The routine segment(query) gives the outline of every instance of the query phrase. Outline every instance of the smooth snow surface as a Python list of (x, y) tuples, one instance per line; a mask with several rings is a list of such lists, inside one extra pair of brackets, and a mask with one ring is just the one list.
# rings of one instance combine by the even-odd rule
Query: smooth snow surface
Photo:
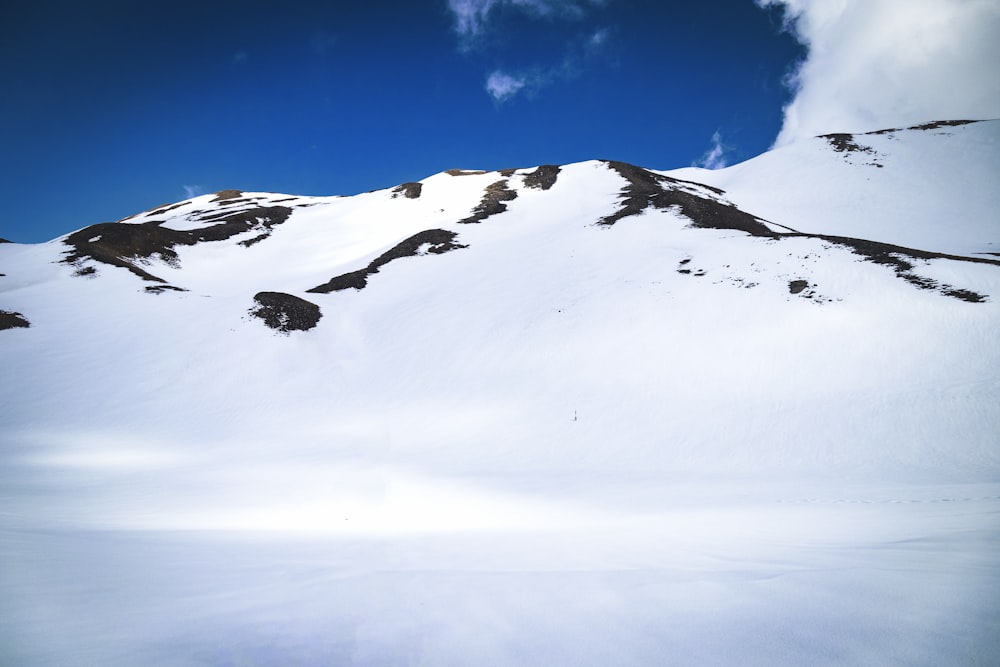
[[(980, 665), (1000, 654), (1000, 265), (945, 258), (909, 258), (912, 279), (821, 237), (763, 238), (732, 230), (695, 228), (679, 209), (651, 209), (604, 227), (597, 222), (618, 210), (625, 179), (605, 162), (564, 165), (551, 189), (529, 188), (531, 171), (432, 175), (413, 199), (391, 189), (340, 199), (243, 192), (242, 202), (205, 196), (121, 222), (195, 233), (214, 224), (204, 212), (289, 206), (289, 220), (135, 262), (162, 284), (92, 258), (60, 264), (70, 248), (60, 239), (37, 245), (0, 244), (0, 310), (21, 313), (32, 326), (0, 331), (0, 664), (79, 665)], [(717, 172), (687, 169), (661, 173), (723, 189), (717, 196), (781, 230), (865, 239), (936, 253), (990, 260), (1000, 250), (999, 122), (854, 136), (868, 151), (841, 152), (819, 137)], [(323, 316), (313, 329), (279, 334), (248, 313), (259, 291), (284, 292), (318, 304)], [(336, 276), (364, 269), (409, 236), (434, 228), (454, 232), (461, 247), (438, 254), (431, 245), (379, 266), (362, 289), (309, 293)], [(500, 180), (518, 196), (479, 224), (460, 224)]]

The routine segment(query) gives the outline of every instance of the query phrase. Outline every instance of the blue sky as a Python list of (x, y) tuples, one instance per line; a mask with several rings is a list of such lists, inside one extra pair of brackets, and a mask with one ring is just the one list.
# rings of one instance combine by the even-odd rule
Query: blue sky
[[(0, 66), (3, 88), (0, 237), (19, 242), (40, 242), (93, 223), (113, 220), (196, 194), (231, 188), (320, 195), (353, 194), (419, 179), (448, 168), (494, 169), (607, 158), (663, 169), (692, 165), (711, 155), (713, 165), (737, 162), (763, 152), (792, 125), (782, 111), (795, 100), (795, 129), (859, 130), (877, 128), (839, 127), (838, 117), (869, 123), (870, 110), (836, 116), (847, 95), (836, 89), (824, 98), (810, 68), (829, 73), (829, 62), (809, 60), (807, 46), (829, 37), (815, 26), (831, 26), (830, 16), (813, 17), (799, 0), (412, 0), (405, 2), (216, 1), (207, 3), (146, 1), (40, 2), (7, 7), (0, 31)], [(881, 35), (892, 31), (851, 30), (859, 24), (871, 28), (870, 8), (896, 3), (885, 25), (900, 25), (898, 12), (933, 0), (848, 0), (838, 44), (845, 34)], [(833, 116), (809, 127), (809, 105)], [(878, 69), (836, 61), (853, 74)], [(866, 53), (864, 45), (852, 44), (851, 53)], [(877, 62), (894, 62), (878, 52)], [(898, 44), (913, 43), (904, 33)]]
[(780, 9), (760, 9), (749, 0), (674, 2), (659, 0), (449, 2), (445, 0), (397, 2), (148, 2), (37, 2), (8, 7), (0, 35), (3, 100), (0, 238), (36, 243), (96, 222), (113, 220), (197, 193), (232, 188), (321, 195), (351, 194), (390, 186), (455, 167), (493, 169), (609, 157), (658, 168), (685, 167), (705, 156), (718, 136), (730, 162), (765, 151), (778, 133), (789, 90), (781, 83), (803, 51), (793, 36), (781, 30)]

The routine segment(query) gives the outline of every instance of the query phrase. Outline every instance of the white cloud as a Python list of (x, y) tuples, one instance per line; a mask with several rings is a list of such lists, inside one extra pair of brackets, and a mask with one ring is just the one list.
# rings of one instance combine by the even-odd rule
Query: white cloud
[(486, 91), (498, 102), (503, 102), (516, 94), (524, 88), (527, 82), (526, 78), (513, 76), (498, 70), (489, 75), (486, 84)]
[(808, 49), (808, 55), (791, 78), (795, 97), (785, 110), (784, 125), (775, 143), (781, 145), (796, 139), (831, 132), (861, 132), (943, 119), (1000, 117), (1000, 78), (995, 71), (1000, 59), (1000, 3), (995, 0), (755, 0), (759, 6), (784, 6), (787, 27)]
[(728, 149), (722, 142), (720, 131), (714, 132), (711, 140), (712, 144), (711, 148), (696, 161), (691, 165), (708, 169), (720, 169), (726, 167), (728, 163), (726, 156)]
[[(494, 11), (504, 7), (514, 9), (534, 19), (582, 19), (589, 9), (607, 4), (611, 0), (448, 0), (448, 8), (454, 16), (456, 31), (460, 38), (462, 48), (489, 44), (490, 40), (483, 36), (492, 28), (489, 24)], [(563, 60), (557, 64), (524, 68), (517, 72), (496, 68), (488, 76), (484, 88), (495, 101), (501, 103), (521, 93), (535, 91), (561, 79), (569, 79), (579, 75), (588, 63), (598, 56), (609, 39), (609, 29), (601, 28), (568, 42)]]
[(455, 30), (462, 36), (475, 36), (481, 32), (485, 24), (487, 16), (499, 0), (449, 0), (448, 7), (454, 16), (455, 24)]
[(495, 9), (503, 6), (514, 8), (531, 16), (548, 17), (581, 18), (590, 7), (605, 5), (608, 0), (448, 0), (448, 8), (454, 16), (456, 32), (465, 39), (475, 39), (487, 29), (489, 18)]
[(189, 199), (196, 197), (202, 194), (203, 190), (202, 186), (198, 185), (183, 185), (183, 190), (184, 188), (186, 198)]

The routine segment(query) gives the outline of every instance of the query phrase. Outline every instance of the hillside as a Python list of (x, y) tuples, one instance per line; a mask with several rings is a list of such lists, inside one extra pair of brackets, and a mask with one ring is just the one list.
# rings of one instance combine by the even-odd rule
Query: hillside
[(816, 137), (722, 170), (657, 170), (606, 160), (489, 172), (457, 170), (349, 198), (232, 191), (201, 196), (34, 245), (0, 243), (0, 468), (0, 531), (8, 556), (0, 580), (4, 654), (20, 664), (461, 664), (973, 664), (997, 653), (1000, 481), (1000, 217), (1000, 121), (948, 121), (865, 134)]

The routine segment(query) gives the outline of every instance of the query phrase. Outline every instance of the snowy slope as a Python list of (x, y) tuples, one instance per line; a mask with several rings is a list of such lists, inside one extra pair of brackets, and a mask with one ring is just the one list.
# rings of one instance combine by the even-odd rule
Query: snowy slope
[[(452, 172), (360, 196), (323, 198), (234, 191), (207, 195), (35, 245), (0, 244), (0, 357), (8, 381), (0, 385), (0, 529), (10, 558), (1, 575), (4, 639), (15, 662), (70, 664), (560, 664), (690, 664), (970, 664), (993, 651), (1000, 564), (995, 551), (1000, 490), (1000, 348), (995, 344), (1000, 315), (998, 121), (803, 141), (716, 173), (690, 169), (661, 172), (605, 161), (495, 172)], [(85, 596), (61, 573), (74, 568), (100, 584)], [(140, 605), (144, 610), (129, 633), (112, 631)], [(203, 609), (196, 624), (184, 615), (192, 604)], [(92, 599), (99, 612), (79, 617)]]
[(666, 172), (725, 189), (729, 197), (743, 208), (775, 222), (789, 224), (805, 232), (838, 234), (963, 255), (981, 256), (985, 253), (1000, 253), (996, 207), (996, 178), (1000, 171), (1000, 121), (970, 122), (955, 121), (854, 135), (838, 134), (802, 141), (722, 170), (685, 169)]

